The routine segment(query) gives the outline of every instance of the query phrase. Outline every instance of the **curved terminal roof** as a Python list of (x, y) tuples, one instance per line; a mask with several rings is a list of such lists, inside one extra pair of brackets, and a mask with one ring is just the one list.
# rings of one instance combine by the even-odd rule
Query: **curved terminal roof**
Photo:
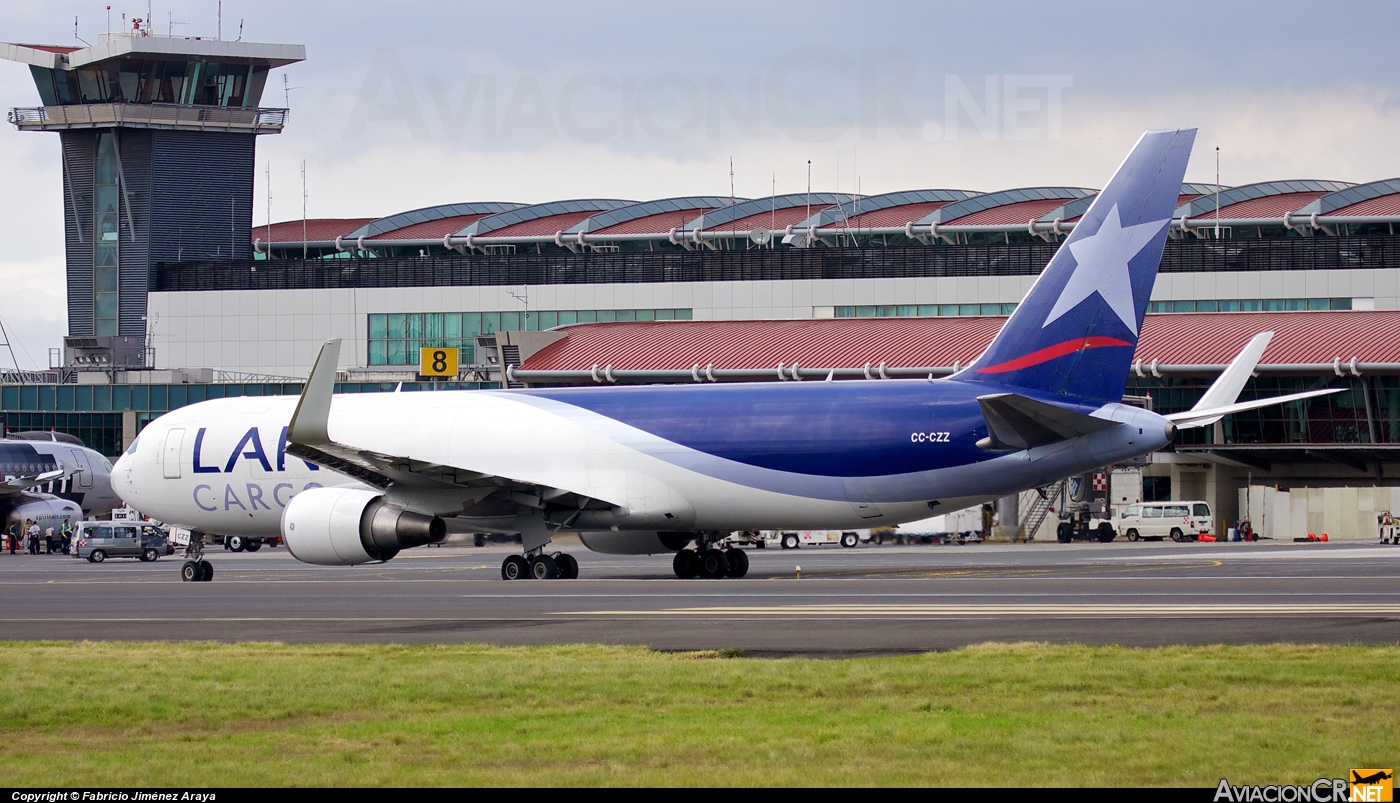
[(999, 191), (980, 195), (947, 205), (926, 216), (918, 222), (965, 225), (1023, 225), (1072, 200), (1092, 197), (1098, 190), (1063, 187), (1033, 187)]
[(731, 229), (738, 231), (747, 231), (759, 226), (776, 230), (782, 229), (789, 225), (798, 225), (809, 217), (809, 209), (815, 211), (853, 200), (855, 196), (839, 193), (814, 192), (809, 195), (805, 193), (793, 193), (756, 199), (721, 209), (687, 222), (686, 229), (701, 228), (708, 231)]
[(1400, 215), (1400, 177), (1353, 186), (1322, 196), (1298, 210), (1299, 214), (1366, 216), (1389, 216)]
[(801, 224), (822, 228), (842, 226), (856, 228), (895, 227), (921, 220), (934, 211), (950, 204), (976, 197), (981, 193), (962, 190), (923, 189), (894, 192), (857, 198), (824, 209)]
[[(1280, 218), (1285, 214), (1294, 212), (1316, 198), (1352, 187), (1351, 183), (1320, 180), (1289, 180), (1257, 183), (1230, 188), (1219, 193), (1220, 217), (1235, 219)], [(1209, 192), (1179, 207), (1173, 216), (1177, 218), (1194, 218), (1207, 215), (1215, 216), (1217, 195)]]
[[(312, 242), (321, 243), (332, 242), (338, 237), (349, 237), (351, 232), (355, 231), (374, 221), (374, 218), (351, 218), (347, 219), (309, 219), (305, 221), (305, 238), (308, 243)], [(253, 226), (252, 235), (254, 239), (284, 244), (291, 243), (301, 243), (303, 239), (303, 221), (299, 219), (275, 223), (271, 225)]]
[[(1097, 194), (1073, 200), (1043, 215), (1038, 221), (1049, 223), (1058, 220), (1065, 222), (1075, 222), (1085, 213)], [(1178, 207), (1207, 193), (1214, 193), (1217, 189), (1216, 185), (1196, 183), (1183, 183), (1179, 195), (1177, 203)]]
[(351, 238), (418, 239), (440, 238), (457, 231), (480, 218), (520, 208), (525, 205), (516, 203), (481, 202), (441, 205), (414, 210), (377, 219), (345, 236)]
[(612, 199), (577, 199), (572, 200), (549, 202), (521, 207), (483, 218), (456, 232), (456, 237), (469, 235), (498, 237), (513, 236), (547, 236), (566, 230), (582, 220), (594, 214), (637, 204), (636, 201)]
[[(699, 214), (731, 205), (731, 198), (715, 196), (685, 196), (638, 203), (592, 215), (565, 231), (568, 235), (582, 231), (594, 234), (666, 234), (673, 228), (682, 229)], [(749, 199), (732, 199), (741, 203)]]

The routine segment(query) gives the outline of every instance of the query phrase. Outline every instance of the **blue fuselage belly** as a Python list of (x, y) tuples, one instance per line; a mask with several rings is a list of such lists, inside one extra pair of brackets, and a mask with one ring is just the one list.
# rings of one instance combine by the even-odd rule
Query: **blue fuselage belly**
[(987, 392), (987, 388), (955, 381), (898, 380), (888, 381), (763, 383), (695, 386), (650, 386), (529, 390), (521, 392), (582, 408), (699, 452), (761, 468), (824, 477), (869, 477), (907, 474), (976, 464), (998, 456), (975, 446), (987, 431), (976, 397)]

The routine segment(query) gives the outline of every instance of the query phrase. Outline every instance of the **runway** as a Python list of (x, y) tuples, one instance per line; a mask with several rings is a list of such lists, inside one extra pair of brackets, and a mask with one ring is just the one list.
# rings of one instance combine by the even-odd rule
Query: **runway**
[(249, 553), (210, 552), (216, 578), (210, 583), (182, 583), (176, 556), (151, 564), (115, 559), (96, 565), (65, 556), (0, 555), (0, 639), (127, 639), (322, 642), (549, 644), (588, 642), (643, 645), (666, 650), (739, 648), (747, 654), (836, 656), (927, 651), (993, 641), (1142, 645), (1275, 643), (1400, 644), (1400, 547), (1366, 544), (1114, 544), (831, 547), (750, 551), (751, 573), (743, 580), (677, 580), (666, 556), (606, 556), (566, 547), (579, 560), (581, 580), (504, 582), (498, 572), (506, 547), (421, 548), (380, 565), (338, 568), (306, 566), (281, 549)]

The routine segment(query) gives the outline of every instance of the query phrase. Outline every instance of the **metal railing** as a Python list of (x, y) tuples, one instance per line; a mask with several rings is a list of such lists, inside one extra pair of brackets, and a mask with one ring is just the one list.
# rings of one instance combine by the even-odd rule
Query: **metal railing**
[(60, 130), (86, 128), (127, 127), (229, 132), (279, 133), (285, 124), (289, 110), (276, 108), (243, 108), (156, 103), (150, 104), (128, 103), (103, 103), (9, 109), (8, 121), (20, 130)]
[[(611, 253), (590, 252), (501, 255), (480, 254), (415, 257), (160, 262), (155, 265), (153, 291), (465, 286), (534, 284), (631, 283), (1038, 275), (1058, 248), (1057, 243), (1028, 243), (891, 247), (629, 252)], [(1300, 237), (1223, 241), (1188, 239), (1167, 241), (1160, 269), (1163, 273), (1400, 268), (1400, 235), (1377, 234), (1360, 236)]]

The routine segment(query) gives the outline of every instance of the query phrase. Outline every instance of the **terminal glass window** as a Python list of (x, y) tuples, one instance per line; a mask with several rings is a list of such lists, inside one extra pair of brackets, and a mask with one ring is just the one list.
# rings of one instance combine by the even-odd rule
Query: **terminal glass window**
[(115, 132), (104, 132), (99, 135), (94, 180), (94, 272), (93, 276), (94, 306), (94, 335), (99, 336), (114, 336), (118, 334), (118, 303), (120, 220), (120, 173)]
[(417, 366), (421, 347), (445, 347), (460, 349), (459, 363), (464, 366), (475, 364), (475, 336), (502, 331), (539, 331), (580, 323), (635, 321), (691, 320), (693, 313), (692, 309), (662, 309), (592, 310), (497, 311), (456, 313), (380, 313), (368, 315), (368, 366)]
[(1013, 313), (1017, 305), (1013, 303), (989, 303), (987, 304), (937, 304), (915, 305), (855, 305), (834, 307), (834, 317), (841, 318), (891, 317), (980, 316), (1008, 316)]
[(1295, 298), (1291, 299), (1186, 300), (1150, 301), (1148, 312), (1155, 313), (1265, 311), (1295, 311), (1352, 310), (1353, 300), (1349, 298)]

